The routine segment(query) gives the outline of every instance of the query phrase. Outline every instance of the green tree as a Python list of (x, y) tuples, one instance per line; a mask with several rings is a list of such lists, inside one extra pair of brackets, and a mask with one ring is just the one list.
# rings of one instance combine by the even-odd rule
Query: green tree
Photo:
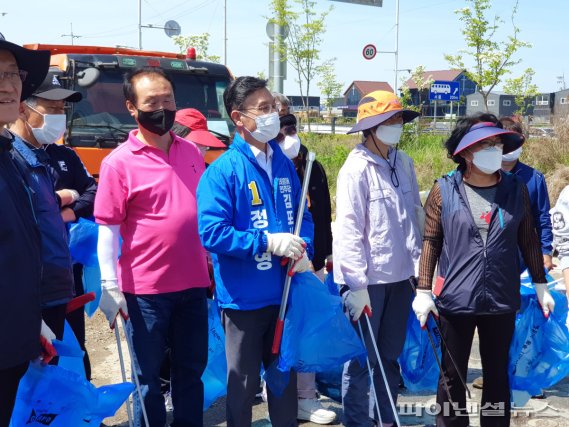
[[(411, 71), (410, 77), (404, 83), (401, 87), (401, 96), (402, 104), (407, 108), (422, 113), (424, 102), (428, 97), (428, 90), (430, 86), (434, 81), (431, 74), (427, 75), (424, 65), (420, 65)], [(418, 93), (418, 102), (416, 106), (412, 99), (411, 91), (406, 83), (409, 79), (413, 82), (417, 89)]]
[[(489, 18), (488, 16), (491, 6), (490, 0), (465, 0), (469, 6), (455, 11), (463, 25), (462, 33), (466, 43), (467, 49), (461, 50), (455, 55), (446, 54), (445, 58), (452, 67), (465, 70), (466, 75), (478, 85), (478, 90), (483, 98), (485, 107), (488, 112), (487, 100), (489, 95), (496, 86), (501, 83), (506, 75), (510, 73), (513, 67), (522, 61), (516, 58), (516, 53), (522, 48), (531, 47), (531, 44), (518, 39), (520, 31), (514, 22), (518, 9), (518, 0), (515, 3), (511, 13), (512, 33), (502, 40), (498, 40), (498, 33), (504, 21), (499, 17)], [(473, 63), (472, 67), (467, 67), (464, 60), (465, 57), (469, 57)]]
[(325, 31), (325, 20), (332, 9), (331, 7), (319, 14), (314, 11), (317, 2), (309, 0), (294, 0), (295, 8), (294, 10), (286, 0), (272, 0), (271, 5), (275, 15), (270, 21), (280, 26), (287, 26), (289, 31), (285, 40), (275, 44), (275, 49), (279, 49), (281, 54), (297, 72), (297, 80), (304, 107), (308, 108), (308, 100), (312, 83), (317, 74), (320, 49)]
[(537, 85), (533, 84), (533, 78), (535, 74), (534, 70), (531, 68), (527, 68), (522, 75), (516, 78), (507, 79), (504, 86), (504, 92), (515, 96), (515, 102), (518, 109), (515, 113), (521, 116), (525, 116), (529, 106), (529, 101), (537, 96), (539, 93)]
[(325, 99), (324, 104), (328, 110), (329, 116), (335, 100), (341, 95), (344, 83), (338, 81), (335, 72), (335, 64), (336, 58), (332, 58), (321, 65), (317, 67), (317, 72), (320, 77), (320, 79), (317, 85)]
[(193, 47), (196, 51), (196, 59), (199, 60), (217, 63), (221, 63), (221, 59), (219, 55), (208, 55), (210, 34), (206, 32), (201, 34), (185, 36), (177, 36), (173, 37), (174, 44), (179, 47), (180, 53), (185, 54), (188, 48)]

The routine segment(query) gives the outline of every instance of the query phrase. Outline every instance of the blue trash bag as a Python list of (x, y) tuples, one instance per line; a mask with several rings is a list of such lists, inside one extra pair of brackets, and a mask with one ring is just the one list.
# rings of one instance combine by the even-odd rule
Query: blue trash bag
[[(552, 294), (556, 300), (556, 310), (546, 320), (536, 298), (529, 299), (527, 308), (517, 315), (515, 330), (509, 353), (509, 367), (510, 387), (514, 397), (523, 395), (527, 397), (541, 393), (541, 389), (547, 389), (569, 375), (569, 332), (565, 324), (565, 318), (555, 312), (563, 297), (557, 292), (553, 290)], [(517, 400), (516, 405), (524, 404), (525, 402)]]
[(85, 311), (88, 316), (92, 317), (97, 309), (98, 308), (101, 296), (101, 279), (100, 270), (98, 262), (95, 266), (84, 266), (83, 271), (83, 284), (85, 293), (93, 292), (95, 295), (95, 299), (85, 304)]
[[(430, 343), (427, 330), (421, 329), (420, 324), (413, 310), (411, 308), (407, 323), (406, 340), (401, 354), (399, 358), (399, 362), (405, 385), (410, 392), (432, 392), (436, 390), (440, 373), (433, 349)], [(441, 359), (441, 354), (440, 333), (433, 319), (429, 315), (427, 325), (431, 333), (439, 360)]]
[(284, 389), (278, 380), (285, 381), (285, 388), (288, 383), (287, 373), (292, 369), (298, 372), (324, 372), (334, 370), (340, 365), (350, 360), (358, 358), (361, 362), (365, 364), (366, 349), (343, 311), (341, 297), (331, 295), (328, 288), (311, 272), (294, 274), (290, 288), (289, 303), (285, 319), (279, 359), (276, 368), (273, 366), (268, 369), (265, 376), (268, 385), (274, 394), (279, 395)]
[(53, 340), (53, 344), (59, 356), (58, 366), (81, 375), (82, 378), (86, 378), (85, 366), (83, 362), (84, 352), (81, 348), (70, 326), (66, 319), (64, 329), (63, 341)]
[(341, 390), (343, 369), (344, 365), (339, 365), (336, 369), (329, 371), (316, 373), (316, 386), (319, 393), (332, 399), (337, 402), (342, 403), (342, 397)]
[(85, 311), (89, 317), (92, 317), (98, 307), (101, 292), (100, 273), (97, 253), (98, 231), (98, 225), (93, 221), (82, 218), (79, 218), (77, 221), (69, 225), (69, 248), (73, 263), (79, 263), (84, 265), (83, 274), (83, 281), (85, 293), (91, 292), (95, 292), (95, 300), (90, 302), (85, 305)]
[(98, 234), (98, 225), (94, 222), (80, 217), (76, 222), (70, 224), (69, 229), (69, 247), (73, 262), (82, 264), (86, 266), (98, 266), (97, 248)]
[(20, 383), (10, 426), (15, 427), (32, 427), (36, 426), (65, 427), (91, 427), (100, 425), (104, 418), (113, 416), (134, 389), (133, 383), (126, 383), (104, 386), (97, 388), (79, 375), (58, 366), (48, 365), (44, 366), (38, 363), (31, 363)]
[[(520, 289), (521, 297), (521, 306), (518, 314), (522, 313), (527, 307), (531, 299), (536, 299), (535, 287), (531, 280), (531, 278), (526, 269), (521, 276), (521, 285)], [(553, 315), (554, 315), (559, 319), (567, 319), (568, 310), (569, 312), (566, 295), (556, 290), (555, 289), (555, 285), (550, 285), (549, 288), (552, 295), (556, 303)], [(556, 280), (546, 272), (546, 279), (549, 284)]]
[(204, 411), (208, 409), (218, 398), (226, 395), (227, 369), (225, 346), (225, 337), (220, 318), (218, 306), (216, 301), (208, 300), (208, 318), (209, 326), (208, 349), (208, 362), (205, 370), (202, 376), (202, 381), (204, 385)]
[(324, 283), (326, 284), (331, 295), (340, 296), (339, 291), (339, 287), (334, 281), (333, 273), (331, 272), (330, 272), (326, 274)]

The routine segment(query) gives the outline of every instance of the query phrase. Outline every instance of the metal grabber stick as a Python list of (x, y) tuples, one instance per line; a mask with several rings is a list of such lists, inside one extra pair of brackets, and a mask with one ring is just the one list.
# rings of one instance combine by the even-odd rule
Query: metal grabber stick
[[(437, 364), (441, 373), (441, 376), (447, 397), (450, 403), (454, 406), (454, 403), (451, 397), (450, 392), (443, 367), (436, 350), (436, 346), (431, 331), (428, 326), (428, 318), (425, 326), (430, 344), (433, 350)], [(471, 399), (471, 393), (448, 347), (441, 331), (440, 324), (434, 314), (430, 313), (432, 316), (439, 330), (439, 334), (441, 341), (458, 376), (462, 384), (465, 389), (469, 399)], [(412, 278), (410, 278), (409, 283), (412, 289), (414, 296), (417, 292)]]
[[(379, 404), (375, 387), (373, 375), (368, 355), (366, 353), (366, 361), (369, 375), (370, 379), (371, 389), (379, 419), (379, 425), (383, 425), (382, 421)], [(362, 343), (365, 348), (365, 338), (362, 329), (361, 322), (357, 322)]]
[[(139, 381), (138, 377), (134, 371), (134, 361), (132, 345), (131, 341), (126, 328), (126, 323), (124, 318), (119, 315), (122, 325), (126, 340), (128, 350), (131, 362), (131, 372), (135, 382), (136, 387), (139, 400), (141, 407), (144, 420), (146, 426), (150, 426), (148, 419), (146, 410)], [(117, 325), (115, 325), (116, 330)]]
[[(382, 362), (380, 356), (375, 338), (372, 332), (371, 322), (370, 322), (368, 313), (370, 313), (369, 308), (366, 307), (362, 315), (365, 316), (368, 328), (369, 334), (375, 353), (384, 383), (390, 402), (394, 416), (395, 420), (397, 426), (401, 426), (401, 424), (398, 416), (398, 412), (390, 389), (386, 376)], [(378, 411), (379, 413), (379, 406)], [(361, 323), (361, 317), (360, 320)]]
[[(124, 361), (121, 342), (120, 335), (118, 328), (118, 325), (115, 324), (115, 328), (114, 329), (117, 346), (118, 352), (121, 371), (122, 379), (123, 382), (127, 382), (125, 364), (124, 366)], [(129, 427), (133, 427), (133, 420), (130, 403), (130, 395), (125, 402), (126, 409), (127, 413)]]
[[(292, 277), (292, 268), (294, 264), (293, 260), (289, 258), (283, 292), (278, 319), (276, 325), (274, 338), (272, 348), (272, 354), (277, 354), (279, 353), (284, 325), (284, 321)], [(306, 168), (304, 174), (301, 198), (299, 204), (294, 231), (294, 235), (299, 236), (300, 232), (305, 208), (306, 198), (308, 193), (308, 189), (313, 163), (315, 159), (315, 152), (309, 152), (308, 155)]]

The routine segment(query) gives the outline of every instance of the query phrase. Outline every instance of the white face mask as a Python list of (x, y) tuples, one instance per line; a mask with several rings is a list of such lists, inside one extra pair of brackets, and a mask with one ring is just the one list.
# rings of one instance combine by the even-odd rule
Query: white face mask
[(376, 136), (379, 140), (385, 144), (390, 146), (398, 144), (403, 130), (403, 124), (396, 124), (392, 125), (379, 125), (376, 131)]
[(44, 125), (40, 128), (34, 128), (30, 126), (33, 135), (39, 144), (52, 144), (59, 140), (64, 135), (66, 128), (66, 114), (43, 114), (28, 105), (28, 107), (37, 113), (43, 116)]
[(301, 144), (300, 138), (297, 133), (293, 135), (286, 135), (283, 141), (279, 145), (285, 156), (292, 160), (293, 159), (298, 156)]
[(512, 162), (518, 160), (522, 152), (522, 147), (519, 147), (519, 148), (507, 154), (503, 154), (502, 159), (504, 161), (508, 162)]
[(489, 147), (473, 153), (473, 158), (472, 163), (482, 172), (486, 174), (492, 174), (501, 169), (502, 161), (502, 155), (503, 151), (502, 147), (493, 146), (495, 147)]
[(256, 130), (252, 132), (246, 129), (257, 142), (266, 143), (271, 140), (275, 138), (278, 134), (280, 130), (280, 124), (279, 117), (277, 112), (272, 112), (274, 113), (265, 114), (254, 118), (256, 125)]

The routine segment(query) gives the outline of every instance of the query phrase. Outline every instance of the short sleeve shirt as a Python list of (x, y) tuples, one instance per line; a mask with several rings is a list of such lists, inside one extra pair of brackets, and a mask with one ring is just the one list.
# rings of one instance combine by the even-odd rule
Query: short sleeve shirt
[(172, 141), (169, 153), (145, 144), (137, 138), (138, 130), (133, 130), (126, 141), (103, 160), (100, 171), (99, 186), (95, 202), (95, 217), (97, 223), (107, 225), (119, 225), (122, 239), (121, 253), (118, 264), (119, 283), (123, 292), (138, 294), (156, 294), (180, 291), (196, 287), (207, 287), (209, 283), (205, 251), (200, 242), (197, 225), (196, 191), (199, 180), (205, 169), (203, 158), (195, 145), (171, 133)]

